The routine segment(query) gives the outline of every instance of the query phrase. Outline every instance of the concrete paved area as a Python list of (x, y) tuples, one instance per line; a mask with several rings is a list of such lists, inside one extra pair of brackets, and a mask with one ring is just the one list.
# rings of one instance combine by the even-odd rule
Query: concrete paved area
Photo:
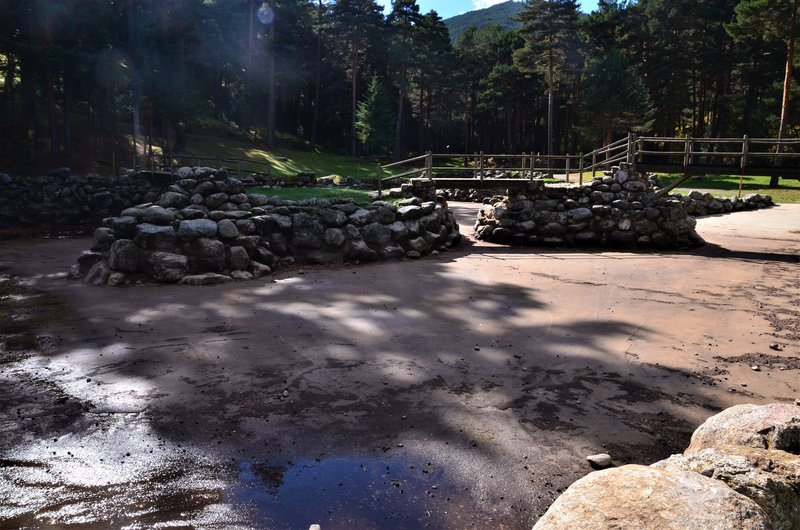
[[(800, 397), (800, 288), (797, 278), (800, 243), (800, 206), (781, 206), (774, 209), (701, 219), (698, 232), (710, 243), (702, 249), (670, 253), (507, 248), (469, 240), (461, 249), (418, 261), (279, 274), (272, 279), (215, 287), (149, 286), (123, 289), (87, 287), (64, 279), (64, 273), (89, 242), (86, 238), (0, 241), (0, 528), (57, 526), (87, 528), (306, 528), (316, 522), (324, 528), (530, 528), (562, 489), (590, 471), (585, 455), (609, 451), (616, 464), (652, 462), (684, 449), (695, 426), (714, 412), (736, 403), (786, 401)], [(452, 203), (467, 234), (477, 205)]]

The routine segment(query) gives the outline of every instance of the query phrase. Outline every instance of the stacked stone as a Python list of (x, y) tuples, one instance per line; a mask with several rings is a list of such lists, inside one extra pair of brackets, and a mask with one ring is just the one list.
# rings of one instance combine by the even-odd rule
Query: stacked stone
[(686, 196), (679, 194), (673, 194), (672, 197), (681, 201), (689, 214), (696, 217), (726, 213), (761, 209), (775, 206), (771, 196), (763, 194), (748, 194), (741, 198), (735, 197), (730, 198), (722, 197), (714, 197), (710, 192), (703, 193), (696, 191), (692, 191)]
[(534, 182), (529, 190), (522, 191), (482, 208), (475, 226), (477, 239), (506, 244), (537, 246), (612, 245), (669, 248), (697, 246), (705, 243), (695, 231), (696, 220), (689, 215), (681, 200), (671, 197), (656, 199), (648, 181), (624, 164), (602, 177), (595, 178), (590, 184), (547, 188), (542, 182)]
[(252, 279), (295, 264), (334, 264), (396, 258), (414, 258), (455, 245), (460, 237), (454, 217), (444, 201), (424, 201), (416, 197), (394, 204), (377, 200), (364, 209), (350, 200), (311, 199), (297, 202), (246, 194), (241, 182), (228, 176), (224, 169), (179, 168), (177, 182), (167, 188), (155, 204), (145, 204), (123, 210), (121, 216), (106, 218), (95, 232), (93, 248), (81, 254), (70, 274), (75, 278), (85, 278), (86, 283), (121, 285), (145, 276), (160, 282), (194, 284), (209, 284)]
[(8, 174), (0, 173), (0, 225), (11, 226), (60, 225), (73, 224), (117, 214), (123, 209), (130, 205), (154, 200), (158, 196), (159, 187), (146, 179), (135, 175), (132, 171), (122, 171), (120, 175), (107, 177), (89, 176), (84, 179), (79, 179), (74, 176), (69, 168), (61, 168), (44, 177), (13, 179)]
[(592, 473), (572, 484), (555, 502), (536, 524), (533, 529), (597, 529), (620, 528), (621, 520), (636, 528), (679, 528), (687, 530), (726, 529), (797, 530), (800, 526), (800, 406), (789, 404), (749, 405), (734, 406), (709, 419), (696, 430), (686, 451), (650, 466), (630, 465)]
[[(490, 201), (497, 196), (494, 191), (485, 189), (443, 189), (442, 192), (448, 200), (464, 202), (468, 202), (483, 203), (487, 201)], [(501, 198), (497, 198), (493, 203), (503, 199)]]

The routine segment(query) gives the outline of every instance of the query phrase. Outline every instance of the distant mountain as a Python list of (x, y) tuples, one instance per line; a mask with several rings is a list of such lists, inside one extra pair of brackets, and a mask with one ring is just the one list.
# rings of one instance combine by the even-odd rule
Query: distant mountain
[(480, 28), (492, 24), (499, 24), (504, 27), (509, 28), (519, 25), (511, 19), (521, 12), (523, 8), (524, 2), (510, 0), (487, 8), (469, 12), (446, 19), (444, 21), (448, 28), (450, 36), (453, 41), (470, 26), (474, 25)]

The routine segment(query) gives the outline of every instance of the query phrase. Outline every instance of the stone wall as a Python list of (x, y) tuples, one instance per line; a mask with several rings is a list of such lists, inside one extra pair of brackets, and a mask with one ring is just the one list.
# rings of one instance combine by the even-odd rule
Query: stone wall
[(533, 529), (617, 529), (622, 520), (637, 528), (679, 528), (687, 530), (725, 529), (800, 530), (800, 399), (795, 404), (737, 405), (710, 418), (694, 432), (690, 445), (685, 452), (649, 466), (629, 465), (591, 473), (573, 484), (560, 496), (536, 524)]
[(609, 245), (668, 248), (697, 246), (705, 243), (695, 231), (696, 220), (689, 215), (682, 201), (671, 197), (655, 199), (651, 183), (624, 164), (603, 177), (597, 178), (587, 185), (548, 186), (534, 182), (530, 190), (516, 192), (501, 201), (486, 205), (482, 208), (475, 226), (477, 239), (505, 244), (566, 246), (587, 245)]
[(99, 220), (110, 215), (115, 215), (132, 205), (156, 200), (159, 192), (167, 183), (136, 174), (132, 171), (124, 170), (117, 176), (102, 177), (94, 176), (79, 179), (72, 174), (69, 168), (62, 168), (52, 172), (47, 176), (13, 179), (8, 174), (0, 173), (0, 226), (72, 225)]
[(125, 209), (119, 216), (105, 218), (95, 232), (92, 249), (82, 253), (71, 272), (73, 278), (82, 278), (88, 283), (118, 285), (147, 280), (172, 283), (207, 284), (251, 279), (294, 264), (333, 264), (389, 259), (414, 258), (451, 247), (460, 241), (458, 226), (444, 199), (434, 200), (429, 186), (421, 185), (419, 195), (396, 204), (379, 200), (364, 208), (349, 200), (310, 199), (297, 202), (244, 193), (243, 185), (224, 171), (189, 167), (178, 169), (179, 179), (152, 203)]

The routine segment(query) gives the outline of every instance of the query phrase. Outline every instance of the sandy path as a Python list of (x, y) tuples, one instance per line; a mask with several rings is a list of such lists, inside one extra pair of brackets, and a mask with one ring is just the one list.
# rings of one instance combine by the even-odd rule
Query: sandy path
[[(418, 261), (280, 274), (273, 279), (206, 288), (159, 286), (119, 289), (85, 287), (59, 277), (89, 243), (84, 239), (0, 242), (0, 267), (20, 277), (0, 283), (4, 343), (0, 373), (0, 528), (45, 521), (148, 525), (182, 521), (199, 527), (300, 528), (317, 521), (325, 528), (529, 527), (564, 487), (589, 471), (584, 455), (608, 450), (618, 463), (647, 463), (683, 449), (696, 425), (713, 412), (736, 403), (792, 400), (800, 395), (800, 286), (796, 280), (800, 247), (800, 206), (780, 206), (775, 209), (702, 219), (698, 230), (709, 244), (701, 250), (665, 253), (516, 249), (470, 241), (460, 249)], [(477, 206), (454, 203), (466, 234)]]

